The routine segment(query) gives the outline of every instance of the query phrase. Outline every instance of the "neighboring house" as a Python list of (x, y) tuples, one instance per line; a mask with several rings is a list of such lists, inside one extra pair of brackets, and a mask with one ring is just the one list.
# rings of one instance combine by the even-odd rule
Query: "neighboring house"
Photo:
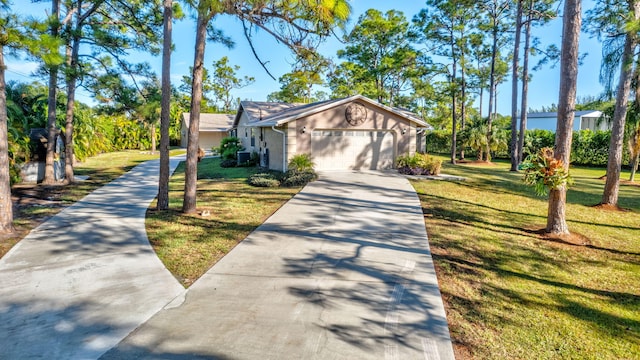
[[(593, 131), (602, 130), (611, 130), (610, 122), (603, 118), (603, 113), (600, 111), (575, 111), (573, 129), (575, 131), (588, 129)], [(555, 132), (557, 123), (557, 112), (542, 112), (538, 113), (527, 113), (527, 129), (530, 130), (538, 129), (543, 130), (549, 130)]]
[[(219, 147), (221, 140), (225, 137), (229, 136), (229, 133), (233, 126), (235, 115), (225, 114), (221, 114), (201, 113), (199, 125), (199, 147), (205, 150), (210, 150), (214, 147)], [(188, 141), (189, 113), (184, 113), (181, 128), (181, 147), (186, 148)]]
[(239, 138), (247, 152), (259, 153), (261, 165), (274, 170), (286, 171), (289, 160), (296, 154), (310, 154), (317, 170), (372, 169), (388, 169), (394, 167), (397, 156), (401, 154), (413, 154), (422, 148), (418, 144), (424, 144), (424, 130), (433, 128), (415, 114), (407, 111), (386, 106), (360, 95), (308, 104), (296, 104), (242, 101), (235, 118), (233, 134)]

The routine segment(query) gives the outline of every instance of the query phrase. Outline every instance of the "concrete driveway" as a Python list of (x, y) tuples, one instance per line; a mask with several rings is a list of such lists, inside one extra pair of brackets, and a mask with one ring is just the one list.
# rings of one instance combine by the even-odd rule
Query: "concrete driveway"
[(378, 172), (327, 172), (291, 200), (179, 297), (104, 355), (105, 359), (454, 359), (444, 311), (430, 253), (419, 200), (407, 180), (394, 174)]
[[(62, 211), (35, 229), (0, 260), (0, 359), (96, 359), (156, 313), (185, 290), (159, 260), (148, 242), (144, 226), (146, 209), (157, 194), (159, 161), (155, 160), (143, 163), (111, 183), (96, 190), (78, 202)], [(171, 159), (171, 170), (175, 169), (181, 159)]]

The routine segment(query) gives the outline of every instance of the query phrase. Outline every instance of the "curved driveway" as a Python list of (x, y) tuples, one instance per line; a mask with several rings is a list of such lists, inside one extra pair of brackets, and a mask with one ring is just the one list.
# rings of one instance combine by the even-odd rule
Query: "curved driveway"
[[(145, 230), (145, 214), (149, 204), (157, 194), (158, 160), (141, 164), (111, 183), (98, 189), (78, 202), (62, 211), (35, 229), (0, 260), (0, 359), (95, 359), (115, 345), (123, 338), (182, 292), (183, 288), (158, 259), (148, 242)], [(171, 172), (180, 161), (171, 159)]]
[(179, 297), (105, 355), (105, 359), (454, 359), (444, 311), (429, 250), (422, 212), (417, 195), (406, 179), (390, 173), (372, 172), (329, 172), (321, 174), (320, 180), (310, 184), (250, 235)]
[[(148, 243), (144, 229), (145, 211), (157, 192), (157, 160), (142, 164), (109, 185), (104, 186), (39, 226), (0, 260), (0, 359), (23, 359), (195, 359), (454, 359), (446, 320), (429, 249), (419, 200), (407, 180), (394, 174), (378, 172), (348, 172), (322, 173), (320, 180), (307, 186), (187, 290), (183, 289), (159, 261)], [(172, 159), (172, 169), (178, 164)]]

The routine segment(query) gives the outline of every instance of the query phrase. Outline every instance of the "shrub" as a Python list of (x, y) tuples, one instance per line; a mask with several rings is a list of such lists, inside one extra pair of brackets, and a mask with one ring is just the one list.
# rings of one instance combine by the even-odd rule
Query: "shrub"
[(244, 149), (241, 144), (240, 140), (236, 137), (226, 137), (221, 140), (220, 146), (218, 150), (223, 160), (237, 160), (237, 152)]
[(237, 160), (233, 159), (226, 159), (221, 161), (220, 166), (224, 168), (229, 168), (236, 167), (237, 165)]
[(276, 187), (280, 186), (280, 181), (276, 177), (276, 176), (270, 173), (258, 173), (251, 175), (248, 179), (248, 183), (253, 186), (260, 187)]
[(418, 153), (414, 155), (403, 155), (399, 156), (396, 163), (397, 163), (398, 172), (403, 174), (416, 175), (439, 175), (441, 169), (442, 161), (425, 154), (420, 154)]
[(293, 156), (288, 165), (288, 170), (284, 175), (281, 182), (281, 185), (286, 187), (303, 186), (312, 181), (317, 180), (317, 175), (313, 169), (314, 165), (309, 154), (299, 154), (294, 156)]
[(317, 175), (312, 169), (310, 170), (301, 171), (297, 170), (288, 170), (285, 174), (282, 180), (281, 185), (286, 187), (303, 186), (312, 181), (317, 180)]
[(306, 171), (311, 170), (312, 172), (315, 165), (312, 160), (309, 154), (298, 154), (293, 156), (289, 162), (288, 168), (291, 170), (302, 171)]

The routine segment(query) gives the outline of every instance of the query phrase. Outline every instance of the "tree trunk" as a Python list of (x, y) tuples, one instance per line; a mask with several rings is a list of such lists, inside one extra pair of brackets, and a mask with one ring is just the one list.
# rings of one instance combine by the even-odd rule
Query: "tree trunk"
[[(73, 140), (73, 123), (75, 99), (76, 83), (78, 75), (78, 64), (80, 37), (79, 33), (80, 23), (80, 15), (76, 14), (78, 20), (76, 26), (72, 39), (71, 52), (67, 47), (67, 63), (68, 67), (67, 72), (67, 98), (65, 124), (65, 180), (68, 185), (74, 182), (74, 162), (75, 158)], [(80, 1), (79, 6), (80, 9)]]
[(518, 161), (519, 165), (523, 160), (524, 144), (527, 126), (528, 93), (529, 73), (528, 65), (529, 66), (530, 45), (531, 35), (531, 23), (532, 19), (531, 12), (533, 4), (533, 0), (530, 0), (528, 6), (528, 13), (526, 18), (525, 31), (525, 43), (523, 51), (523, 67), (522, 82), (521, 107), (520, 124), (519, 129), (520, 129), (518, 145)]
[(3, 46), (0, 44), (0, 233), (6, 234), (14, 232), (13, 223), (13, 209), (11, 197), (10, 176), (10, 166), (8, 152), (8, 122), (5, 81), (5, 65), (4, 61)]
[(639, 160), (639, 156), (640, 154), (636, 155), (635, 155), (631, 161), (631, 165), (630, 163), (631, 168), (629, 181), (632, 182), (634, 182), (635, 178), (635, 174), (637, 170)]
[(512, 85), (511, 134), (511, 141), (510, 145), (511, 155), (511, 166), (510, 171), (518, 171), (519, 157), (517, 142), (518, 140), (518, 107), (518, 67), (520, 44), (520, 40), (522, 24), (522, 0), (517, 0), (517, 8), (516, 21), (512, 67)]
[(150, 124), (151, 128), (150, 130), (151, 134), (151, 153), (154, 154), (155, 154), (157, 149), (156, 138), (156, 128), (155, 123), (152, 123)]
[(630, 91), (633, 69), (633, 61), (636, 44), (635, 37), (632, 33), (627, 33), (625, 37), (624, 49), (621, 61), (621, 70), (612, 125), (610, 144), (605, 186), (602, 200), (602, 204), (613, 205), (617, 205), (619, 188), (619, 183), (622, 161), (623, 142), (624, 134), (625, 122), (627, 114), (628, 99)]
[(491, 141), (492, 125), (494, 110), (494, 103), (496, 100), (496, 88), (495, 69), (497, 54), (497, 49), (498, 33), (497, 28), (494, 22), (493, 37), (492, 51), (491, 62), (490, 79), (489, 90), (489, 107), (487, 127), (487, 134), (486, 157), (486, 161), (491, 161), (491, 152), (490, 145)]
[[(560, 82), (558, 108), (558, 117), (555, 144), (555, 158), (561, 161), (564, 167), (568, 171), (572, 139), (572, 132), (575, 108), (578, 67), (578, 48), (581, 23), (581, 0), (566, 0), (564, 5), (563, 28), (560, 67)], [(568, 234), (569, 230), (566, 221), (566, 186), (562, 186), (560, 189), (550, 190), (546, 232), (556, 234)]]
[[(461, 130), (464, 130), (466, 125), (466, 90), (465, 69), (464, 60), (461, 65), (461, 103), (460, 122)], [(464, 149), (463, 145), (460, 150), (460, 160), (464, 160), (465, 156)], [(464, 59), (464, 53), (462, 53), (461, 59)]]
[(196, 212), (197, 165), (199, 134), (199, 127), (200, 111), (202, 96), (203, 65), (207, 31), (207, 25), (212, 16), (204, 14), (200, 11), (197, 19), (196, 40), (194, 62), (192, 78), (192, 96), (190, 114), (190, 121), (188, 131), (187, 158), (186, 162), (184, 195), (182, 212), (187, 214)]
[[(47, 118), (47, 127), (48, 131), (47, 138), (47, 145), (45, 163), (45, 170), (43, 184), (53, 184), (55, 181), (54, 163), (55, 159), (56, 141), (57, 134), (56, 127), (57, 84), (58, 66), (53, 64), (49, 69), (48, 109)], [(52, 12), (51, 17), (55, 18), (55, 22), (51, 24), (51, 35), (54, 39), (58, 37), (59, 5), (59, 0), (52, 0)]]
[(162, 77), (161, 84), (162, 89), (160, 131), (160, 157), (159, 178), (157, 206), (157, 210), (167, 210), (169, 206), (169, 172), (170, 168), (169, 151), (170, 141), (169, 137), (170, 117), (171, 86), (170, 75), (172, 32), (172, 0), (164, 0), (163, 20), (164, 24), (163, 37)]
[(455, 59), (455, 52), (453, 44), (452, 46), (452, 52), (454, 59), (452, 66), (451, 85), (452, 107), (451, 106), (452, 114), (452, 133), (451, 154), (451, 158), (450, 160), (451, 164), (456, 164), (457, 128), (456, 105), (455, 77), (457, 70), (457, 62)]

